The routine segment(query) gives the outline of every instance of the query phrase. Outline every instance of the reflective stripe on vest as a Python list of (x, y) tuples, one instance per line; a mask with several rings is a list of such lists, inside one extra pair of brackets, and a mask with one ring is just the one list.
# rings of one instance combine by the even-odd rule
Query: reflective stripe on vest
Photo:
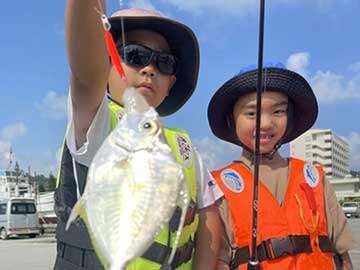
[[(334, 270), (335, 266), (332, 258), (334, 254), (328, 250), (321, 250), (319, 243), (324, 237), (328, 238), (327, 228), (324, 204), (323, 175), (322, 169), (313, 167), (300, 160), (290, 159), (290, 170), (289, 181), (282, 208), (268, 189), (259, 180), (258, 224), (257, 247), (266, 248), (264, 259), (261, 263), (261, 268), (269, 270), (276, 269), (292, 269), (302, 270), (315, 269)], [(233, 163), (228, 166), (212, 173), (219, 186), (222, 190), (229, 205), (236, 244), (239, 249), (243, 252), (251, 247), (252, 205), (253, 175), (249, 170), (239, 163)], [(239, 269), (246, 269), (246, 263), (240, 261)], [(283, 250), (287, 245), (293, 249)], [(304, 248), (304, 243), (310, 245)], [(275, 256), (280, 254), (283, 256)]]
[[(164, 134), (167, 141), (172, 150), (177, 161), (182, 165), (185, 176), (187, 182), (188, 190), (191, 200), (191, 204), (188, 210), (184, 228), (181, 233), (175, 258), (172, 264), (172, 268), (183, 269), (191, 269), (195, 234), (198, 224), (198, 214), (196, 214), (196, 183), (195, 166), (190, 139), (185, 131), (178, 129), (172, 129), (164, 128)], [(57, 189), (55, 193), (55, 205), (56, 213), (59, 219), (59, 224), (57, 232), (58, 246), (70, 252), (78, 253), (77, 248), (84, 249), (85, 254), (92, 254), (93, 247), (90, 241), (89, 236), (82, 221), (80, 226), (70, 226), (70, 231), (64, 232), (64, 226), (72, 207), (76, 201), (76, 189), (71, 155), (66, 145), (64, 143), (60, 169), (58, 174)], [(143, 258), (140, 257), (131, 262), (127, 268), (128, 270), (151, 269), (160, 269), (162, 263), (165, 263), (175, 238), (176, 230), (178, 226), (180, 218), (181, 209), (179, 205), (170, 221), (158, 235), (153, 246), (148, 249)], [(122, 115), (122, 108), (112, 102), (109, 104), (111, 129), (113, 129)], [(87, 172), (88, 168), (80, 164), (76, 163), (76, 170), (78, 177), (78, 183), (81, 194), (84, 190)], [(58, 251), (57, 265), (63, 265)], [(100, 261), (106, 264), (101, 252), (98, 252)], [(90, 260), (99, 261), (96, 256)], [(82, 239), (77, 239), (79, 235)], [(95, 249), (98, 250), (95, 243)], [(73, 231), (77, 233), (71, 233)]]

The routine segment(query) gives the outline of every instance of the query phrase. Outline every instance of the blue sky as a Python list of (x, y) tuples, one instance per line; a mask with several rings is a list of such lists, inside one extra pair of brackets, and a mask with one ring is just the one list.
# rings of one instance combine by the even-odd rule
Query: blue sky
[[(27, 170), (29, 166), (38, 173), (56, 173), (58, 160), (66, 124), (66, 103), (68, 91), (68, 79), (69, 69), (66, 58), (64, 35), (64, 15), (65, 1), (27, 1), (14, 0), (2, 2), (2, 15), (0, 19), (0, 60), (1, 91), (0, 122), (0, 169), (8, 168), (9, 147), (14, 148), (13, 160), (18, 160), (21, 167)], [(360, 41), (358, 15), (360, 11), (360, 4), (358, 0), (272, 0), (266, 2), (264, 60), (280, 61), (304, 75), (313, 87), (319, 100), (320, 112), (315, 127), (332, 129), (336, 134), (349, 141), (351, 148), (351, 168), (360, 170), (360, 126), (358, 118), (360, 114)], [(174, 0), (130, 1), (108, 0), (108, 14), (121, 7), (133, 6), (156, 9), (168, 16), (189, 25), (198, 37), (201, 51), (201, 67), (197, 89), (188, 103), (175, 115), (164, 119), (166, 125), (181, 127), (187, 130), (193, 138), (194, 143), (203, 155), (210, 168), (221, 166), (238, 157), (240, 153), (240, 149), (219, 141), (211, 134), (207, 120), (207, 105), (214, 91), (246, 65), (257, 63), (258, 23), (258, 0), (198, 0), (186, 1)], [(288, 147), (284, 146), (281, 153), (287, 154)]]

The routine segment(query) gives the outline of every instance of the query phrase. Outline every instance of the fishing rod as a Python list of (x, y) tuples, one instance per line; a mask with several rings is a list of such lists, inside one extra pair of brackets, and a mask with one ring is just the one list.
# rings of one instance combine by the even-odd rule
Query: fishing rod
[(263, 86), (262, 74), (263, 66), (263, 44), (264, 30), (265, 0), (260, 0), (259, 32), (258, 51), (258, 70), (257, 74), (256, 105), (256, 125), (255, 142), (254, 165), (254, 175), (253, 198), (253, 208), (252, 231), (251, 252), (247, 267), (248, 270), (260, 270), (260, 264), (258, 259), (257, 248), (257, 232), (258, 210), (258, 196), (259, 176), (260, 150), (260, 135), (261, 113), (262, 90)]

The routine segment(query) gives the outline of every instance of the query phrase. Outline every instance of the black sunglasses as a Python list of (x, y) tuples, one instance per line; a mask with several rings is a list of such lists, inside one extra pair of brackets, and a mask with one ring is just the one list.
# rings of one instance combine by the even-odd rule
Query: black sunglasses
[(157, 69), (162, 73), (166, 75), (174, 75), (177, 70), (177, 61), (175, 56), (169, 53), (159, 52), (140, 44), (127, 44), (124, 46), (117, 46), (117, 49), (122, 60), (127, 64), (131, 65), (135, 67), (144, 67), (148, 65), (153, 61), (156, 65)]

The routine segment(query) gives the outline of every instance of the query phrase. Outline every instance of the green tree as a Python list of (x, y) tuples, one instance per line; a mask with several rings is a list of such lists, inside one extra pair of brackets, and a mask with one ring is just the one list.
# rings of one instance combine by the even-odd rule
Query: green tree
[(49, 191), (55, 191), (56, 187), (56, 180), (55, 176), (51, 173), (49, 175), (47, 189)]
[(39, 193), (44, 192), (45, 192), (45, 188), (43, 184), (44, 183), (39, 183), (38, 187), (38, 191)]

